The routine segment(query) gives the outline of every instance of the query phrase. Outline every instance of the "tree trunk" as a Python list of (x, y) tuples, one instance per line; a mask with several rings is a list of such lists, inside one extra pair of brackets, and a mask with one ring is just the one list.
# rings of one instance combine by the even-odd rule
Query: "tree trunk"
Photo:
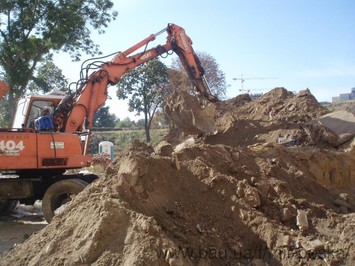
[(150, 138), (150, 124), (148, 120), (148, 115), (146, 111), (144, 114), (145, 118), (145, 122), (144, 124), (146, 139), (146, 143), (150, 143), (151, 139)]
[(145, 126), (146, 141), (146, 143), (150, 143), (151, 139), (150, 138), (150, 132), (149, 128)]

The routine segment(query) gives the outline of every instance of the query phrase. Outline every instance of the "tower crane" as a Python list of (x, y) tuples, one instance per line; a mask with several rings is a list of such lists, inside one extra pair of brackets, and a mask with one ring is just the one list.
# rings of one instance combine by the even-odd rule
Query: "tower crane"
[(247, 78), (243, 77), (243, 75), (242, 73), (240, 78), (233, 78), (234, 81), (240, 80), (241, 84), (241, 88), (240, 91), (245, 92), (245, 91), (249, 93), (251, 91), (249, 90), (244, 90), (243, 85), (246, 79), (247, 80), (252, 80), (269, 79), (278, 79), (275, 77), (251, 77)]

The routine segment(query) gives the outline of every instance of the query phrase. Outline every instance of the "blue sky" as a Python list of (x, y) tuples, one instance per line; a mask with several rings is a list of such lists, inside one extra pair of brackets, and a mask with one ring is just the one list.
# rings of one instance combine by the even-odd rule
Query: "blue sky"
[[(92, 34), (93, 40), (100, 45), (103, 55), (125, 50), (149, 35), (163, 29), (169, 23), (174, 23), (184, 28), (193, 42), (193, 46), (196, 51), (205, 52), (213, 56), (226, 76), (228, 99), (242, 93), (242, 83), (234, 78), (244, 77), (243, 89), (253, 93), (266, 92), (275, 87), (281, 86), (291, 91), (297, 91), (308, 88), (319, 101), (331, 101), (331, 97), (344, 93), (348, 93), (355, 84), (355, 0), (235, 0), (231, 1), (189, 0), (172, 1), (168, 0), (114, 0), (115, 8), (119, 13), (117, 20), (111, 23), (104, 35)], [(62, 68), (65, 75), (72, 81), (79, 79), (80, 63), (69, 63), (70, 58), (60, 54), (57, 58), (58, 66)], [(123, 101), (109, 100), (110, 111), (122, 119), (126, 117), (134, 118), (134, 113), (128, 113)], [(165, 43), (166, 34), (162, 34), (150, 47)], [(115, 96), (115, 88), (111, 87), (111, 96)], [(89, 58), (85, 54), (81, 60)]]

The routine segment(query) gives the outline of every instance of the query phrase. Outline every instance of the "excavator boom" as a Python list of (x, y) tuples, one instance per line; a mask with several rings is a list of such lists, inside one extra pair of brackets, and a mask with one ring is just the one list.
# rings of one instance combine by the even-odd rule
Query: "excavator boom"
[[(169, 24), (166, 28), (156, 34), (151, 34), (146, 38), (123, 52), (118, 53), (111, 61), (104, 63), (94, 72), (88, 77), (77, 92), (72, 96), (70, 100), (66, 99), (63, 103), (59, 105), (53, 115), (55, 128), (59, 131), (64, 132), (71, 132), (82, 131), (84, 128), (91, 129), (95, 112), (107, 101), (107, 90), (108, 86), (117, 84), (124, 74), (130, 70), (163, 54), (173, 51), (178, 55), (187, 74), (195, 86), (197, 93), (211, 102), (218, 101), (217, 97), (212, 95), (208, 86), (204, 79), (204, 70), (197, 56), (192, 47), (192, 41), (186, 34), (184, 29), (174, 24)], [(137, 52), (137, 50), (147, 45), (163, 32), (168, 34), (166, 43), (150, 49), (146, 49), (142, 52)]]

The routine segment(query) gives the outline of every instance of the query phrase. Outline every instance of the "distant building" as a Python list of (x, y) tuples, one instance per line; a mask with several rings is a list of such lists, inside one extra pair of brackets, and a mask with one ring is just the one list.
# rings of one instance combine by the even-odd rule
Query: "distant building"
[(350, 93), (339, 94), (339, 96), (333, 97), (332, 96), (332, 100), (333, 104), (335, 102), (344, 101), (355, 100), (355, 87), (352, 88)]

